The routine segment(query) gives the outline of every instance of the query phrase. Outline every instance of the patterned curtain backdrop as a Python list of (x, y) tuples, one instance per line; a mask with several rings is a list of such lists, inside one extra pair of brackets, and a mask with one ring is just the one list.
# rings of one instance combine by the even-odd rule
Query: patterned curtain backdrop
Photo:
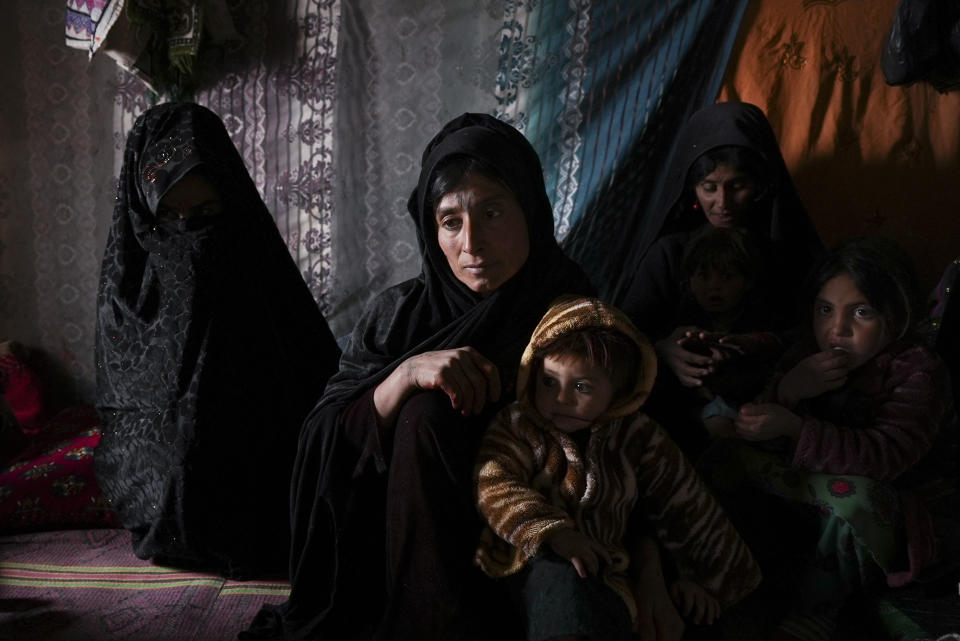
[(110, 117), (115, 81), (115, 66), (106, 60), (87, 61), (87, 57), (64, 45), (64, 2), (39, 0), (7, 4), (0, 26), (0, 53), (7, 64), (0, 65), (0, 200), (0, 340), (16, 340), (38, 350), (46, 366), (43, 373), (55, 395), (50, 404), (77, 396), (90, 396), (93, 373), (92, 355), (95, 296), (106, 229), (115, 190)]
[[(521, 128), (541, 154), (560, 238), (595, 274), (602, 289), (625, 259), (678, 123), (691, 110), (713, 98), (746, 0), (472, 0), (383, 2), (379, 0), (219, 0), (204, 6), (228, 9), (233, 36), (198, 51), (196, 100), (220, 114), (335, 334), (347, 335), (370, 296), (419, 272), (419, 255), (405, 203), (416, 181), (422, 148), (445, 121), (465, 111), (491, 112)], [(97, 280), (126, 133), (142, 110), (167, 97), (154, 95), (139, 78), (115, 65), (102, 51), (89, 56), (65, 45), (63, 0), (17, 2), (14, 16), (0, 27), (9, 60), (21, 60), (0, 70), (4, 83), (0, 194), (0, 339), (13, 338), (43, 349), (64, 365), (73, 396), (90, 399), (93, 385), (92, 337)], [(68, 36), (74, 48), (95, 30), (109, 0), (68, 0)]]

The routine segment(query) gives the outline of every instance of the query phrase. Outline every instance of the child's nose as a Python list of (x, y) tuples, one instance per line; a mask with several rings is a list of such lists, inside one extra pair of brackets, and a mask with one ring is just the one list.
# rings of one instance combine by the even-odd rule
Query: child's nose
[(558, 401), (562, 404), (568, 405), (573, 403), (574, 397), (573, 390), (569, 388), (565, 387), (561, 387), (558, 392)]
[(848, 336), (851, 332), (851, 324), (848, 318), (843, 314), (837, 314), (833, 321), (832, 330), (835, 336)]

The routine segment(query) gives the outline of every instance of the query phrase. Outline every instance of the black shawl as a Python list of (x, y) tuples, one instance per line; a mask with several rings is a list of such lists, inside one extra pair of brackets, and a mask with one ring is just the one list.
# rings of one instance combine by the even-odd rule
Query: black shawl
[[(222, 122), (214, 113), (199, 105), (170, 103), (155, 107), (140, 115), (127, 139), (114, 213), (102, 265), (96, 328), (97, 404), (104, 432), (95, 454), (95, 472), (102, 491), (133, 536), (136, 555), (170, 563), (208, 565), (231, 575), (283, 568), (289, 543), (287, 499), (299, 428), (338, 363), (339, 349)], [(192, 169), (203, 173), (222, 197), (222, 213), (165, 222), (154, 214), (163, 195)]]
[[(373, 452), (373, 464), (361, 470), (355, 449), (346, 444), (344, 410), (348, 404), (376, 386), (406, 358), (429, 351), (471, 346), (498, 366), (503, 386), (501, 404), (512, 399), (521, 354), (532, 332), (552, 300), (562, 293), (589, 293), (593, 289), (580, 267), (564, 256), (555, 239), (553, 218), (538, 156), (527, 140), (514, 128), (488, 115), (466, 113), (448, 123), (425, 148), (419, 182), (407, 204), (416, 228), (422, 259), (421, 275), (381, 292), (371, 303), (355, 327), (336, 374), (304, 426), (294, 478), (292, 506), (294, 536), (291, 569), (293, 588), (290, 601), (279, 608), (262, 613), (246, 638), (308, 638), (329, 613), (324, 610), (332, 603), (336, 573), (341, 572), (340, 539), (349, 535), (351, 524), (343, 522), (348, 505), (356, 505), (357, 474), (383, 475), (387, 464), (381, 452)], [(458, 155), (471, 156), (496, 169), (517, 198), (527, 219), (530, 242), (530, 256), (519, 272), (490, 296), (480, 297), (455, 278), (439, 246), (433, 211), (427, 211), (427, 193), (439, 162)], [(489, 421), (498, 407), (491, 407), (480, 420)]]
[(794, 293), (822, 248), (818, 235), (799, 198), (769, 122), (761, 109), (749, 103), (727, 102), (710, 105), (694, 113), (679, 135), (677, 148), (665, 178), (665, 185), (654, 215), (638, 242), (631, 263), (625, 268), (635, 275), (623, 301), (618, 301), (641, 328), (651, 332), (650, 326), (643, 321), (643, 315), (662, 313), (667, 308), (675, 312), (677, 300), (665, 301), (664, 296), (678, 291), (679, 266), (685, 241), (707, 221), (702, 211), (693, 209), (695, 198), (687, 182), (690, 168), (701, 155), (717, 148), (727, 146), (745, 147), (759, 154), (766, 164), (769, 182), (765, 191), (752, 208), (747, 229), (764, 254), (767, 294), (774, 297), (780, 315), (794, 316)]

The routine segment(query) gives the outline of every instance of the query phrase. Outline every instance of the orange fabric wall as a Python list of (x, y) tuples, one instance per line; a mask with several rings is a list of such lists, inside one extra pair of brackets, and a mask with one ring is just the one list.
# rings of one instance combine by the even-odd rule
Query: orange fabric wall
[(925, 294), (950, 262), (960, 253), (960, 90), (942, 95), (925, 82), (908, 88), (887, 86), (880, 66), (881, 54), (893, 17), (897, 0), (753, 0), (747, 13), (725, 77), (719, 100), (742, 100), (759, 105), (768, 115), (803, 200), (826, 245), (848, 235), (876, 233), (896, 238), (914, 255)]

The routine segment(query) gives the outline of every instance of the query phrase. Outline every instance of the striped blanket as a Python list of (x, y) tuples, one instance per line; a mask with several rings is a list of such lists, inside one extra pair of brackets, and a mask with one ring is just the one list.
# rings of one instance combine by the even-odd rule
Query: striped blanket
[(129, 533), (123, 530), (104, 529), (46, 532), (0, 537), (0, 638), (21, 641), (80, 641), (95, 640), (178, 641), (182, 640), (211, 641), (234, 639), (264, 603), (277, 603), (285, 600), (290, 588), (285, 581), (267, 580), (233, 581), (211, 574), (157, 566), (133, 556)]

